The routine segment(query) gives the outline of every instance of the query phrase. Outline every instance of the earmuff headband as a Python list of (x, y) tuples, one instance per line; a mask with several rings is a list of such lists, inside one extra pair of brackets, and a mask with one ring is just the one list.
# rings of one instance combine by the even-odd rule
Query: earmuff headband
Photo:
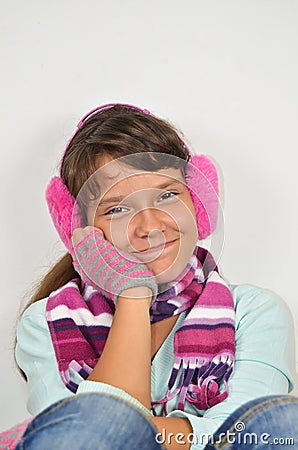
[[(212, 161), (204, 155), (194, 155), (183, 139), (179, 136), (183, 145), (190, 155), (186, 173), (186, 183), (196, 211), (197, 224), (199, 239), (204, 239), (210, 235), (216, 228), (219, 203), (218, 194), (218, 176), (216, 168)], [(74, 228), (84, 226), (79, 214), (75, 199), (69, 191), (61, 177), (55, 176), (50, 182), (46, 190), (46, 199), (52, 219), (60, 237), (66, 246), (68, 250), (71, 250), (71, 244), (70, 239)], [(66, 153), (74, 137), (88, 119), (93, 116), (109, 109), (115, 106), (123, 106), (138, 111), (147, 115), (151, 115), (149, 110), (140, 108), (130, 104), (118, 103), (108, 103), (97, 107), (91, 110), (83, 116), (78, 123), (75, 131), (67, 145), (61, 160), (60, 169), (61, 176), (61, 167)], [(76, 214), (72, 213), (76, 210)]]

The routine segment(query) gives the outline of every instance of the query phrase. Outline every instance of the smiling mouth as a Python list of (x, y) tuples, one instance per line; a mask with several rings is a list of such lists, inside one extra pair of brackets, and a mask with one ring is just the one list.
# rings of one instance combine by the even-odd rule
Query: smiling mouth
[(139, 254), (147, 254), (152, 253), (163, 250), (164, 249), (170, 246), (175, 242), (178, 240), (176, 238), (175, 240), (169, 241), (165, 243), (154, 247), (150, 247), (146, 249), (134, 252), (134, 253)]

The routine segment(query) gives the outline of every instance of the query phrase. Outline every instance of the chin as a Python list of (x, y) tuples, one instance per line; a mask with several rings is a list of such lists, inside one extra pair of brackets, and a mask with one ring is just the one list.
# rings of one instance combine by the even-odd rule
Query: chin
[(179, 267), (174, 265), (171, 266), (162, 270), (155, 271), (153, 267), (151, 269), (155, 276), (157, 284), (162, 284), (169, 283), (176, 279), (182, 272), (186, 266), (187, 262), (185, 265), (179, 265)]

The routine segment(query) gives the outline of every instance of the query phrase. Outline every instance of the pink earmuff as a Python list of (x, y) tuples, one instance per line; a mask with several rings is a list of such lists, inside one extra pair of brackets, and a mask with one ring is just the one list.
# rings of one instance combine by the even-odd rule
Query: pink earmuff
[(51, 217), (61, 239), (70, 253), (72, 249), (71, 240), (72, 232), (75, 228), (84, 227), (85, 225), (83, 221), (74, 197), (71, 194), (61, 178), (55, 175), (50, 181), (46, 190), (46, 199)]
[[(216, 168), (212, 161), (206, 155), (193, 155), (186, 143), (182, 140), (184, 146), (188, 151), (190, 155), (190, 160), (188, 161), (186, 173), (186, 183), (194, 205), (196, 213), (198, 231), (198, 235), (200, 240), (207, 238), (216, 228), (219, 204), (218, 193), (218, 176)], [(51, 217), (61, 239), (70, 252), (72, 248), (70, 239), (75, 228), (85, 226), (77, 206), (75, 200), (64, 183), (61, 177), (55, 176), (50, 181), (46, 190), (46, 199)], [(93, 115), (117, 105), (124, 106), (137, 110), (146, 114), (151, 114), (147, 109), (141, 109), (132, 105), (124, 104), (115, 104), (114, 103), (100, 106), (92, 110), (81, 119), (74, 134), (67, 145), (65, 152), (76, 133), (83, 125), (86, 120)]]

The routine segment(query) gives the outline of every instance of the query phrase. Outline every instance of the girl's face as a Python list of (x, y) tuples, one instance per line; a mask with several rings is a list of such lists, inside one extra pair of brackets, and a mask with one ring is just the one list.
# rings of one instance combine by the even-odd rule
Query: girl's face
[(100, 168), (93, 175), (99, 184), (101, 193), (100, 198), (87, 212), (88, 224), (101, 229), (106, 239), (115, 246), (135, 257), (147, 265), (154, 274), (158, 283), (166, 283), (175, 279), (185, 268), (196, 246), (198, 235), (195, 212), (191, 198), (180, 169), (170, 168), (152, 172), (144, 171), (127, 166), (122, 161), (105, 158), (101, 163)]

